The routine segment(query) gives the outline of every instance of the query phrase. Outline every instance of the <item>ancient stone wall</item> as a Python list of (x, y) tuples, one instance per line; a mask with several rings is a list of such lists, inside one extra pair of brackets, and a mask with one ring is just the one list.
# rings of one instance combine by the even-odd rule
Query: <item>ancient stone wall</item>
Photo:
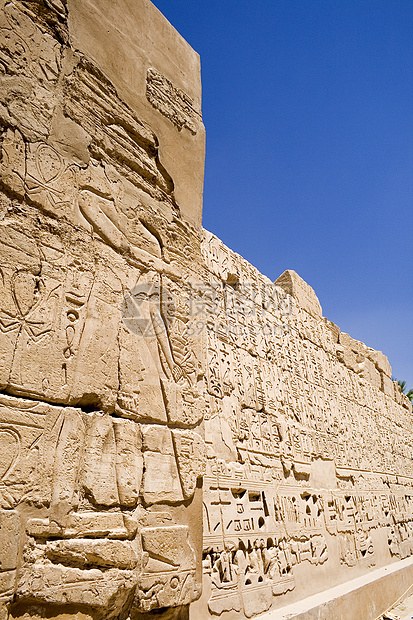
[(211, 616), (231, 620), (251, 616), (411, 554), (413, 547), (411, 406), (393, 381), (386, 356), (353, 339), (324, 318), (314, 291), (295, 272), (287, 271), (274, 284), (201, 227), (202, 189), (205, 133), (200, 110), (201, 91), (199, 57), (148, 0), (0, 0), (0, 620), (148, 620), (204, 620)]
[(208, 406), (205, 412), (205, 438), (207, 446), (207, 469), (204, 481), (204, 588), (201, 602), (195, 604), (193, 619), (220, 616), (226, 620), (253, 616), (359, 575), (369, 569), (413, 554), (413, 445), (411, 404), (391, 378), (391, 369), (386, 357), (346, 334), (324, 317), (315, 293), (294, 271), (286, 271), (274, 284), (212, 234), (205, 232), (202, 249), (208, 273), (202, 314), (207, 328), (207, 371), (206, 384)]
[(191, 336), (184, 282), (198, 277), (204, 141), (200, 104), (199, 58), (150, 2), (79, 2), (2, 0), (0, 8), (0, 503), (0, 618), (137, 618), (153, 609), (187, 606), (200, 592), (202, 534), (200, 477), (204, 471), (205, 449), (199, 430), (204, 408), (202, 397), (203, 355), (198, 337)]

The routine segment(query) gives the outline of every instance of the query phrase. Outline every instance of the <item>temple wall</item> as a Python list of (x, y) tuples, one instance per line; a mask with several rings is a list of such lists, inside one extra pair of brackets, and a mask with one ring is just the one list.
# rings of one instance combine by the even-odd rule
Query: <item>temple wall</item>
[(199, 57), (148, 0), (121, 3), (3, 0), (0, 5), (0, 560), (0, 619), (75, 618), (80, 619), (142, 618), (153, 609), (176, 609), (176, 619), (201, 592), (201, 479), (205, 464), (205, 447), (201, 436), (203, 357), (200, 338), (192, 336), (183, 282), (199, 277), (204, 131), (201, 114)]
[(211, 616), (231, 620), (253, 616), (411, 555), (413, 548), (412, 406), (392, 380), (388, 358), (346, 335), (324, 317), (315, 292), (295, 273), (287, 270), (274, 284), (201, 227), (205, 130), (202, 122), (199, 57), (148, 0), (0, 0), (0, 620), (205, 620)]
[(413, 554), (413, 518), (412, 405), (391, 379), (391, 369), (386, 356), (353, 339), (322, 316), (321, 306), (313, 290), (294, 271), (286, 271), (274, 284), (212, 234), (205, 232), (202, 249), (208, 273), (203, 312), (207, 334), (207, 382), (208, 406), (205, 413), (205, 439), (207, 446), (207, 468), (204, 480), (204, 586), (202, 600), (193, 607), (193, 619), (221, 616), (225, 620), (251, 617), (358, 576), (372, 569)]

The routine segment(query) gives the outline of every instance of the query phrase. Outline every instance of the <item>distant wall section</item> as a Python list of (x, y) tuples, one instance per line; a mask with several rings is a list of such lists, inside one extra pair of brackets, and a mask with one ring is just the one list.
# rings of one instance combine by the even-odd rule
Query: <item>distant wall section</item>
[(240, 256), (228, 249), (220, 240), (206, 231), (202, 247), (209, 283), (205, 307), (208, 405), (205, 416), (205, 437), (208, 449), (207, 472), (204, 481), (204, 590), (202, 600), (194, 608), (194, 618), (220, 617), (230, 619), (247, 618), (316, 592), (413, 553), (413, 518), (412, 405), (391, 379), (391, 368), (385, 356), (350, 337), (322, 316), (321, 306), (313, 290), (295, 272), (287, 271), (273, 284)]

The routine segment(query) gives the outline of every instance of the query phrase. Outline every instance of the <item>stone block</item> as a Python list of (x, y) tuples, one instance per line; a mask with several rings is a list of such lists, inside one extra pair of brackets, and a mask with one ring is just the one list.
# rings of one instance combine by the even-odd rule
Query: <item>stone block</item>
[(117, 539), (123, 539), (128, 538), (129, 534), (124, 522), (124, 519), (121, 513), (111, 512), (78, 512), (68, 516), (65, 532), (65, 536), (72, 537), (80, 537), (103, 538), (105, 537)]
[(187, 604), (190, 591), (194, 587), (195, 559), (195, 554), (188, 540), (189, 529), (181, 526), (169, 527), (145, 528), (142, 531), (142, 547), (144, 552), (143, 561), (143, 572), (138, 585), (138, 593), (135, 599), (135, 606), (141, 611), (149, 611), (157, 606), (168, 607), (174, 607), (180, 603)]
[(130, 542), (115, 540), (108, 540), (72, 539), (71, 540), (49, 541), (46, 546), (45, 556), (53, 562), (68, 565), (74, 565), (84, 568), (93, 566), (98, 567), (126, 569), (132, 570), (137, 567), (138, 557)]
[[(2, 0), (0, 8), (0, 620), (115, 620), (119, 618), (173, 620), (193, 618), (251, 618), (345, 580), (413, 554), (413, 517), (411, 404), (393, 381), (387, 357), (356, 340), (325, 318), (314, 290), (295, 272), (287, 269), (274, 283), (201, 226), (204, 144), (199, 57), (148, 0), (53, 0), (45, 2)], [(364, 606), (358, 607), (358, 618), (367, 618)]]
[(367, 348), (365, 344), (360, 341), (354, 339), (344, 332), (340, 332), (339, 339), (340, 344), (345, 347), (351, 350), (357, 357), (359, 363), (363, 362), (367, 354)]
[(174, 456), (157, 452), (145, 451), (144, 456), (143, 497), (146, 504), (151, 504), (166, 502), (180, 502), (184, 498), (177, 466), (176, 460)]
[(381, 388), (384, 393), (389, 396), (393, 399), (394, 397), (394, 387), (393, 382), (389, 376), (382, 371), (380, 372), (382, 384)]
[(392, 375), (392, 370), (389, 362), (387, 358), (381, 351), (377, 351), (371, 348), (367, 348), (367, 355), (371, 361), (375, 364), (376, 368), (390, 378)]
[(402, 394), (402, 396), (401, 403), (404, 408), (408, 410), (411, 415), (412, 412), (412, 403), (410, 399), (404, 394)]
[(376, 368), (374, 364), (367, 357), (363, 362), (359, 364), (358, 371), (357, 371), (360, 376), (368, 381), (377, 389), (381, 389), (382, 383), (380, 372)]
[(349, 348), (340, 344), (336, 346), (336, 354), (338, 359), (347, 367), (354, 372), (359, 372), (359, 363), (357, 360), (357, 355)]
[(294, 298), (298, 306), (302, 308), (316, 318), (322, 318), (322, 309), (318, 299), (313, 289), (293, 270), (286, 270), (274, 283)]
[(11, 571), (17, 568), (18, 555), (19, 551), (19, 541), (20, 519), (18, 513), (15, 511), (10, 511), (0, 510), (0, 571)]
[(331, 321), (330, 321), (324, 317), (324, 320), (327, 327), (330, 331), (332, 335), (332, 339), (334, 343), (339, 343), (340, 333), (340, 328)]
[(66, 605), (77, 605), (105, 609), (106, 618), (115, 618), (120, 613), (136, 584), (137, 579), (135, 574), (131, 571), (122, 571), (110, 568), (104, 572), (98, 569), (85, 570), (59, 565), (34, 565), (22, 572), (17, 588), (17, 599), (36, 599), (44, 603)]

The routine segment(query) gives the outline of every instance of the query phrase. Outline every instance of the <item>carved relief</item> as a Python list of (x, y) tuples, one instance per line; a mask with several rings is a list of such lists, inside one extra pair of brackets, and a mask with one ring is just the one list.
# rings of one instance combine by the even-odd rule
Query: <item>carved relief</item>
[[(407, 557), (411, 552), (408, 499), (411, 487), (411, 466), (395, 423), (403, 409), (386, 396), (380, 374), (392, 372), (380, 356), (369, 353), (364, 345), (335, 330), (321, 317), (321, 308), (311, 288), (292, 272), (286, 272), (274, 285), (263, 278), (239, 256), (233, 253), (210, 233), (205, 233), (202, 249), (212, 282), (220, 278), (214, 289), (223, 291), (224, 309), (215, 304), (215, 316), (207, 321), (207, 388), (210, 395), (210, 405), (205, 422), (208, 457), (204, 482), (204, 586), (205, 592), (203, 614), (223, 616), (234, 611), (248, 618), (280, 604), (281, 596), (291, 590), (300, 596), (296, 574), (311, 576), (312, 566), (325, 565), (337, 574), (356, 565), (365, 570), (378, 564), (377, 540), (388, 540), (389, 557)], [(388, 486), (389, 473), (403, 472), (406, 482)]]
[[(295, 272), (287, 271), (274, 284), (209, 232), (198, 233), (181, 216), (171, 176), (162, 164), (157, 133), (121, 97), (99, 66), (68, 46), (66, 3), (31, 3), (9, 0), (0, 4), (0, 182), (1, 186), (0, 263), (0, 618), (24, 617), (33, 604), (50, 617), (56, 610), (80, 609), (91, 619), (137, 618), (153, 611), (172, 615), (191, 603), (197, 618), (240, 616), (250, 618), (301, 594), (304, 581), (310, 593), (312, 576), (334, 574), (334, 581), (349, 579), (355, 566), (358, 572), (413, 553), (413, 531), (411, 405), (393, 383), (387, 357), (345, 334), (324, 318), (315, 292)], [(198, 134), (202, 120), (193, 100), (157, 70), (143, 66), (142, 93), (156, 110), (185, 136)], [(200, 600), (200, 531), (201, 477), (203, 481), (203, 594)], [(144, 103), (142, 111), (155, 120), (157, 113)]]
[(197, 122), (202, 119), (200, 112), (195, 109), (194, 102), (184, 91), (175, 87), (172, 82), (155, 69), (151, 68), (147, 69), (146, 90), (146, 95), (148, 100), (156, 109), (173, 123), (180, 131), (184, 128), (188, 129), (194, 136), (197, 132)]
[[(168, 607), (184, 607), (197, 597), (200, 587), (196, 552), (198, 494), (206, 460), (201, 424), (205, 407), (203, 378), (204, 362), (199, 333), (193, 330), (184, 282), (189, 284), (202, 264), (199, 235), (183, 221), (174, 197), (174, 182), (158, 158), (158, 136), (121, 98), (99, 67), (68, 46), (65, 5), (42, 6), (11, 0), (0, 4), (0, 54), (2, 99), (0, 109), (0, 178), (3, 206), (0, 228), (0, 611), (1, 620), (30, 612), (33, 604), (50, 616), (58, 606), (70, 615), (73, 606), (93, 618), (116, 618)], [(192, 112), (189, 98), (172, 89), (174, 117), (192, 132), (201, 116)]]
[[(133, 421), (119, 419), (100, 413), (84, 413), (74, 408), (61, 408), (3, 395), (0, 416), (7, 424), (0, 424), (0, 440), (2, 448), (1, 477), (1, 491), (2, 505), (9, 510), (1, 512), (1, 534), (7, 559), (2, 564), (2, 570), (15, 570), (19, 557), (16, 534), (19, 515), (10, 509), (25, 501), (35, 502), (38, 517), (34, 511), (25, 526), (28, 536), (24, 551), (26, 562), (16, 590), (19, 598), (33, 596), (32, 583), (37, 582), (35, 595), (40, 600), (58, 603), (63, 601), (59, 580), (71, 584), (71, 602), (85, 604), (87, 597), (86, 585), (92, 582), (100, 594), (95, 604), (104, 606), (109, 597), (105, 587), (117, 598), (117, 610), (127, 601), (121, 593), (131, 592), (138, 579), (141, 595), (136, 598), (135, 605), (142, 610), (190, 602), (194, 586), (195, 559), (188, 541), (189, 530), (187, 526), (147, 527), (151, 522), (156, 524), (159, 513), (150, 514), (139, 503), (144, 458), (146, 465), (145, 476), (158, 475), (164, 485), (155, 499), (144, 489), (144, 499), (163, 503), (168, 500), (167, 489), (170, 482), (167, 468), (158, 473), (160, 461), (170, 453), (169, 464), (175, 462), (172, 441), (159, 445), (159, 429), (148, 427), (146, 431)], [(190, 431), (174, 431), (178, 444), (178, 458), (181, 476), (189, 476), (184, 497), (191, 497), (196, 477), (203, 472), (197, 467), (192, 475), (187, 445), (197, 455), (201, 454), (189, 435)], [(147, 454), (159, 454), (159, 459), (154, 462), (147, 458)], [(134, 513), (122, 512), (122, 507), (136, 508)], [(10, 574), (10, 589), (14, 582), (15, 572)], [(170, 497), (175, 502), (183, 497), (181, 490), (180, 496)], [(110, 569), (112, 574), (99, 572), (104, 568)], [(160, 561), (165, 549), (169, 555)], [(142, 456), (142, 432), (145, 451)], [(171, 524), (170, 514), (166, 519)]]
[(168, 527), (144, 528), (142, 532), (143, 566), (143, 572), (138, 585), (138, 592), (135, 600), (139, 609), (146, 611), (157, 608), (187, 604), (192, 600), (192, 593), (194, 588), (195, 560), (195, 554), (188, 542), (188, 528), (182, 526)]

